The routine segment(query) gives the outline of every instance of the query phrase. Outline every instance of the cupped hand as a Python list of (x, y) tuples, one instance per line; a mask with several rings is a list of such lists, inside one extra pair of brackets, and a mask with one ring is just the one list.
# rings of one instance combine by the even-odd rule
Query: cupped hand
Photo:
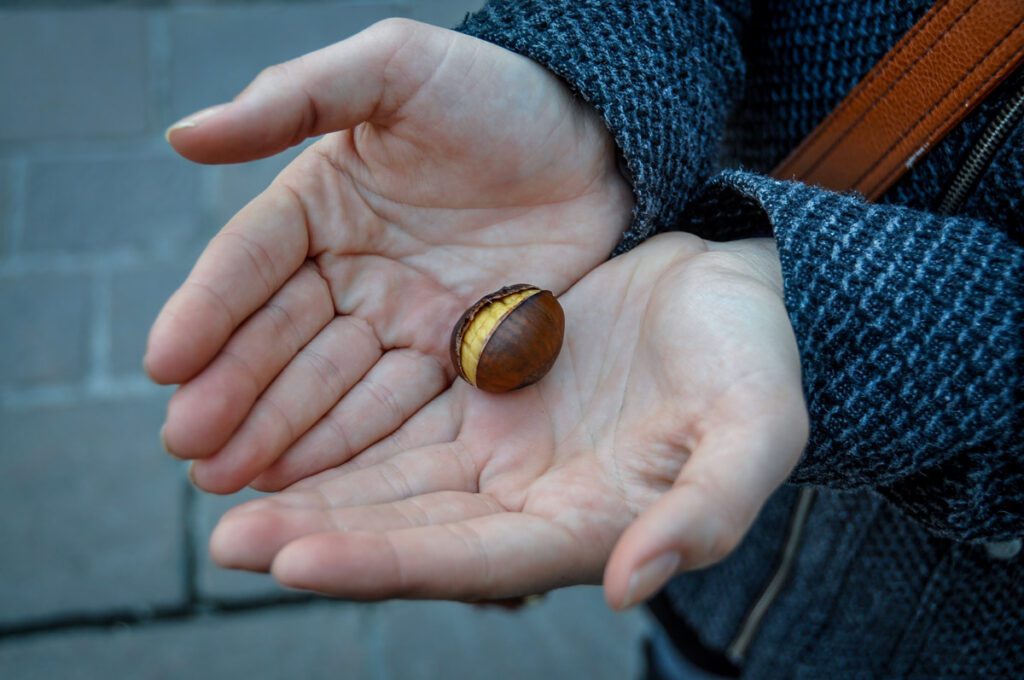
[(509, 283), (526, 282), (561, 293), (607, 257), (630, 220), (632, 193), (617, 171), (613, 142), (596, 113), (571, 96), (559, 80), (532, 61), (480, 40), (415, 22), (390, 19), (331, 47), (267, 70), (231, 103), (209, 109), (172, 126), (167, 137), (178, 153), (198, 162), (237, 162), (271, 155), (314, 135), (328, 134), (308, 148), (214, 238), (183, 285), (166, 304), (151, 330), (145, 365), (156, 382), (183, 384), (171, 400), (163, 437), (169, 452), (193, 460), (192, 477), (201, 488), (223, 494), (250, 484), (270, 490), (338, 464), (392, 432), (450, 385), (455, 376), (447, 356), (448, 335), (462, 311), (480, 296)]
[(459, 381), (411, 417), (398, 430), (336, 468), (302, 480), (283, 492), (241, 505), (225, 515), (211, 538), (211, 554), (223, 566), (272, 572), (285, 585), (358, 600), (403, 597), (472, 600), (507, 598), (578, 583), (604, 582), (610, 605), (623, 608), (649, 596), (677, 571), (707, 566), (734, 549), (769, 495), (791, 472), (808, 438), (796, 343), (782, 302), (781, 275), (773, 241), (763, 239), (719, 245), (681, 234), (665, 234), (597, 268), (560, 298), (566, 313), (565, 345), (551, 373), (535, 385), (513, 393), (490, 395)]

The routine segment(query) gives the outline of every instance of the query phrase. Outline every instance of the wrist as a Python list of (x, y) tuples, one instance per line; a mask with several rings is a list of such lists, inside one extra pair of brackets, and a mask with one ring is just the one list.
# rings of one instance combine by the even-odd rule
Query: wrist
[(775, 240), (770, 237), (757, 237), (725, 242), (705, 241), (708, 251), (706, 264), (725, 274), (741, 277), (751, 282), (759, 284), (777, 294), (781, 300), (783, 293), (783, 278), (780, 258)]

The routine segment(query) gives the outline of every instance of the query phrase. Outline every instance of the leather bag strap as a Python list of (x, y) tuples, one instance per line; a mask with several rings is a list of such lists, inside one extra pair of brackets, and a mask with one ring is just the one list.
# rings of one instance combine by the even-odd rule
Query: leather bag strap
[(855, 190), (875, 201), (954, 127), (1024, 59), (1024, 0), (940, 0), (931, 8), (806, 139), (771, 174), (780, 179), (795, 179), (838, 191)]

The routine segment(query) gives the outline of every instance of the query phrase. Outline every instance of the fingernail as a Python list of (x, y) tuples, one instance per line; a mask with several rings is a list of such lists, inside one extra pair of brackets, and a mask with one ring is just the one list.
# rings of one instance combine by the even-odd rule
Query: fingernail
[(166, 423), (161, 426), (159, 433), (159, 437), (161, 444), (163, 448), (166, 452), (170, 453), (169, 447), (167, 443), (166, 434)]
[(219, 104), (202, 110), (180, 120), (169, 127), (165, 132), (165, 139), (169, 141), (172, 133), (178, 130), (197, 127), (201, 122), (215, 114), (224, 108), (227, 104)]
[(638, 568), (631, 574), (628, 585), (627, 593), (622, 605), (622, 609), (629, 608), (651, 596), (666, 583), (669, 578), (674, 575), (680, 563), (679, 553), (669, 552), (657, 556)]

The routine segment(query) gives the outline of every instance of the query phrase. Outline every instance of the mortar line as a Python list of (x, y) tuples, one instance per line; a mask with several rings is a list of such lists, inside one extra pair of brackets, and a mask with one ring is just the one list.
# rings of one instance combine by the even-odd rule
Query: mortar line
[(356, 606), (356, 603), (333, 600), (316, 595), (303, 594), (295, 595), (291, 594), (238, 601), (208, 602), (202, 607), (187, 605), (166, 606), (143, 610), (112, 610), (95, 614), (83, 613), (62, 615), (0, 626), (0, 645), (9, 640), (33, 637), (59, 631), (80, 631), (94, 629), (107, 629), (125, 625), (143, 626), (171, 621), (186, 621), (211, 614), (226, 617), (258, 610), (297, 607), (319, 602), (332, 603), (341, 606)]
[(188, 605), (194, 608), (200, 601), (198, 589), (198, 562), (197, 549), (195, 542), (198, 534), (195, 529), (198, 514), (196, 510), (197, 503), (196, 492), (191, 482), (186, 477), (183, 481), (182, 510), (182, 518), (183, 526), (181, 540), (183, 541), (182, 566), (183, 587)]
[(155, 134), (148, 132), (122, 137), (87, 137), (72, 139), (46, 139), (7, 141), (0, 141), (0, 157), (12, 158), (27, 157), (40, 161), (94, 161), (117, 160), (124, 158), (139, 158), (162, 154), (170, 158), (173, 153), (168, 147), (162, 134)]
[(217, 166), (202, 166), (198, 171), (200, 186), (198, 194), (200, 212), (199, 216), (201, 233), (210, 237), (220, 231), (224, 224), (219, 221), (218, 208), (219, 198), (223, 192), (224, 176), (225, 168)]
[(359, 614), (362, 620), (359, 628), (360, 636), (360, 648), (366, 649), (371, 660), (370, 669), (370, 674), (373, 680), (388, 680), (390, 677), (387, 664), (388, 656), (384, 641), (383, 620), (383, 613), (380, 606), (364, 608)]
[(168, 395), (172, 388), (156, 385), (142, 375), (113, 378), (94, 385), (84, 385), (80, 383), (70, 383), (55, 385), (47, 385), (19, 388), (12, 387), (0, 388), (0, 406), (5, 409), (36, 408), (68, 405), (88, 400), (122, 400), (126, 398), (154, 398)]
[(171, 94), (170, 75), (172, 59), (172, 52), (169, 23), (169, 9), (164, 7), (150, 9), (146, 14), (147, 58), (147, 129), (160, 134), (171, 122)]
[(88, 369), (86, 381), (90, 392), (98, 392), (111, 378), (111, 356), (112, 346), (111, 337), (112, 311), (112, 275), (107, 267), (99, 266), (92, 273), (90, 322), (89, 337)]
[(0, 263), (0, 276), (19, 276), (27, 274), (86, 274), (99, 270), (109, 270), (131, 268), (137, 268), (141, 260), (153, 264), (179, 264), (183, 259), (191, 261), (197, 256), (197, 246), (192, 242), (151, 248), (133, 247), (112, 247), (101, 251), (81, 252), (55, 250), (35, 253), (22, 253), (12, 260)]

